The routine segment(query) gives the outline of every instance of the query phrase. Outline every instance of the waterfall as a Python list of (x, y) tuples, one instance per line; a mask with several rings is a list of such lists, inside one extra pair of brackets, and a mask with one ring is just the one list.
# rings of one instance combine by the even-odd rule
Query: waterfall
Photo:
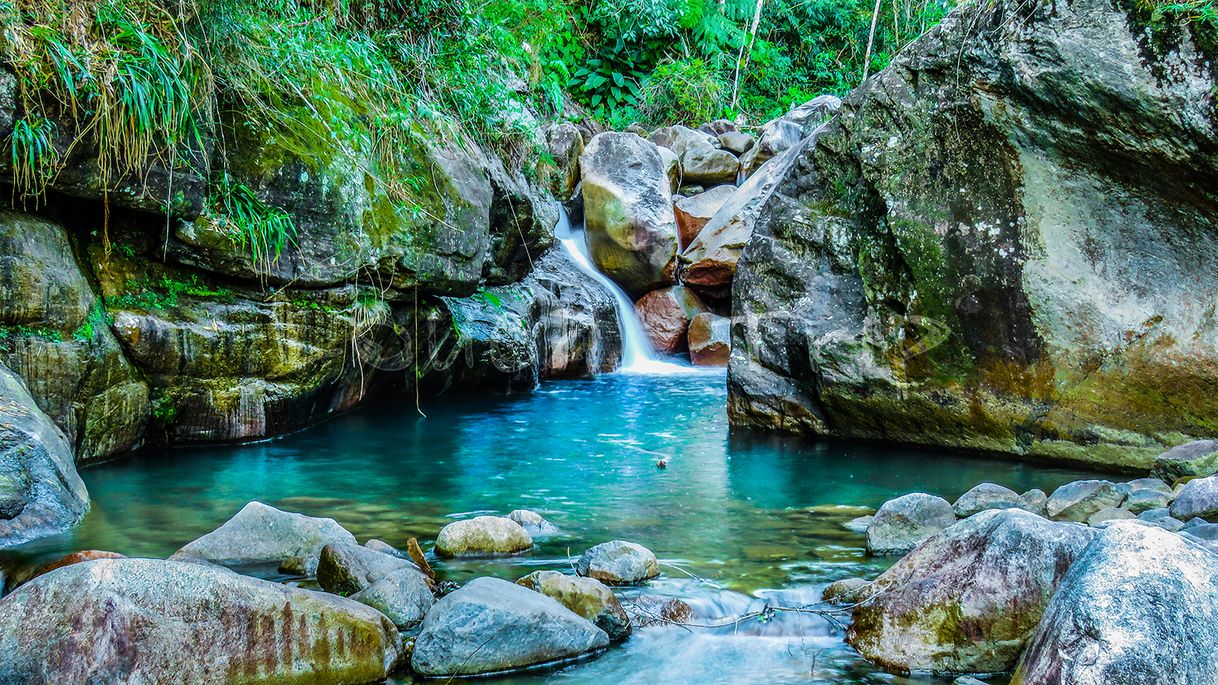
[(559, 203), (559, 218), (554, 231), (564, 251), (574, 264), (591, 278), (606, 288), (614, 298), (622, 341), (622, 357), (620, 372), (659, 375), (697, 372), (694, 367), (663, 361), (658, 358), (647, 337), (638, 318), (632, 301), (619, 286), (595, 267), (588, 253), (584, 231), (572, 226), (566, 209)]

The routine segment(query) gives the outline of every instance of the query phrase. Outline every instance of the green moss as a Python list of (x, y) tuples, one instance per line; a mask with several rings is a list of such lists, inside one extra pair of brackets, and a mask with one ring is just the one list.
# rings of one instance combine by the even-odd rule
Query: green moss
[(127, 310), (146, 311), (156, 311), (177, 308), (180, 304), (183, 296), (229, 302), (235, 301), (235, 294), (229, 289), (204, 283), (198, 276), (193, 275), (186, 279), (180, 279), (163, 273), (159, 279), (149, 276), (127, 281), (121, 294), (105, 298), (105, 308), (109, 311)]

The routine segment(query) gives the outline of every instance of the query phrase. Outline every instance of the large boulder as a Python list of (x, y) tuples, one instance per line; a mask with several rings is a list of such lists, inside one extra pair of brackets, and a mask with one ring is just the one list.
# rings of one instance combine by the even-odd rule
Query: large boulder
[(962, 4), (847, 97), (835, 117), (814, 132), (763, 207), (737, 268), (733, 291), (734, 353), (729, 382), (729, 410), (732, 423), (855, 440), (870, 439), (1143, 471), (1170, 445), (1208, 435), (1218, 416), (1218, 318), (1210, 316), (1218, 279), (1218, 120), (1213, 116), (1216, 50), (1199, 29), (1137, 3), (1084, 0), (1053, 4), (998, 0)]
[(578, 128), (569, 122), (558, 122), (548, 127), (545, 131), (548, 150), (556, 166), (556, 172), (551, 181), (550, 188), (556, 198), (565, 200), (573, 197), (580, 181), (579, 159), (584, 149), (584, 143)]
[(1016, 669), (1011, 685), (1143, 685), (1147, 683), (1218, 684), (1218, 667), (1213, 656), (1218, 648), (1218, 555), (1175, 534), (1133, 522), (1118, 522), (1105, 529), (1075, 562), (1049, 604)]
[(707, 307), (693, 291), (683, 286), (675, 286), (647, 293), (635, 303), (635, 311), (645, 332), (650, 340), (652, 347), (661, 352), (679, 352), (687, 349), (687, 330), (693, 318), (700, 314), (708, 311)]
[(912, 550), (925, 540), (955, 523), (956, 518), (952, 505), (942, 498), (923, 493), (912, 493), (885, 502), (872, 518), (866, 530), (868, 550), (874, 554), (882, 555), (903, 554)]
[(710, 312), (702, 312), (693, 317), (688, 328), (687, 337), (691, 361), (695, 366), (707, 366), (726, 367), (730, 359), (730, 319)]
[(618, 540), (599, 544), (585, 551), (575, 564), (575, 570), (581, 576), (592, 578), (610, 585), (624, 585), (640, 583), (659, 576), (659, 567), (655, 554), (639, 544)]
[(997, 672), (1011, 670), (1064, 575), (1095, 533), (1079, 524), (1055, 523), (1016, 508), (981, 512), (935, 535), (875, 580), (867, 590), (868, 600), (855, 607), (847, 641), (869, 659), (890, 670), (940, 673)]
[(450, 676), (473, 675), (514, 670), (578, 656), (609, 645), (609, 639), (605, 632), (551, 598), (507, 581), (491, 578), (478, 578), (440, 600), (424, 620), (413, 650), (411, 665), (416, 672), (425, 676)]
[(1198, 517), (1211, 521), (1218, 521), (1218, 475), (1188, 481), (1183, 487), (1170, 506), (1171, 515), (1179, 520), (1186, 521)]
[(279, 564), (295, 556), (305, 559), (305, 573), (311, 575), (316, 572), (319, 556), (322, 548), (328, 543), (356, 544), (354, 536), (332, 519), (310, 517), (298, 513), (286, 512), (253, 500), (217, 529), (187, 544), (175, 553), (171, 559), (185, 561), (203, 561), (224, 566), (239, 567)]
[(711, 219), (734, 194), (736, 190), (735, 186), (722, 185), (688, 197), (681, 197), (674, 202), (674, 211), (679, 230), (680, 244), (682, 251), (693, 242), (704, 227)]
[(319, 585), (328, 592), (344, 596), (377, 609), (399, 627), (410, 627), (420, 622), (435, 600), (427, 577), (412, 563), (401, 558), (351, 543), (331, 543), (322, 548), (316, 574)]
[(76, 525), (89, 507), (88, 493), (76, 470), (70, 445), (63, 434), (39, 408), (19, 378), (0, 363), (0, 549), (64, 531)]
[(1213, 475), (1218, 472), (1218, 440), (1199, 440), (1176, 446), (1156, 457), (1151, 471), (1152, 475), (1170, 484), (1182, 478)]
[(1019, 494), (1005, 487), (992, 483), (981, 483), (960, 496), (953, 505), (953, 509), (957, 517), (967, 518), (982, 511), (992, 509), (1025, 508), (1025, 503)]
[(1095, 513), (1106, 508), (1118, 507), (1126, 497), (1126, 493), (1114, 483), (1104, 480), (1083, 480), (1064, 484), (1054, 491), (1046, 503), (1046, 514), (1050, 519), (1085, 522)]
[(740, 163), (734, 153), (707, 145), (693, 147), (681, 155), (680, 159), (684, 182), (706, 186), (714, 186), (724, 184), (735, 184), (740, 171)]
[(148, 559), (95, 560), (62, 568), (26, 583), (0, 602), (0, 683), (164, 683), (173, 682), (206, 684), (303, 682), (338, 685), (377, 682), (387, 677), (400, 656), (400, 639), (396, 629), (381, 613), (351, 600), (242, 576), (219, 567)]
[(588, 620), (606, 632), (612, 642), (625, 640), (631, 633), (630, 619), (614, 594), (605, 584), (596, 579), (569, 575), (560, 572), (543, 570), (531, 573), (516, 581), (520, 585), (552, 598), (570, 610)]
[(688, 151), (696, 149), (715, 149), (718, 144), (717, 135), (691, 129), (682, 125), (673, 125), (656, 129), (648, 139), (657, 146), (673, 151), (679, 158), (684, 156)]
[(438, 555), (446, 557), (489, 556), (514, 554), (530, 549), (533, 544), (532, 538), (522, 526), (509, 518), (496, 516), (480, 516), (453, 522), (443, 527), (436, 538), (435, 550)]
[(595, 265), (634, 297), (674, 282), (677, 250), (677, 228), (671, 202), (671, 185), (663, 158), (655, 145), (633, 134), (621, 133), (603, 133), (594, 137), (580, 158), (583, 197), (588, 248)]
[(762, 209), (779, 182), (789, 170), (802, 146), (797, 144), (794, 149), (776, 159), (758, 173), (754, 174), (729, 197), (703, 227), (694, 240), (687, 245), (681, 255), (681, 281), (716, 299), (722, 299), (729, 294), (740, 255), (752, 236), (753, 229)]

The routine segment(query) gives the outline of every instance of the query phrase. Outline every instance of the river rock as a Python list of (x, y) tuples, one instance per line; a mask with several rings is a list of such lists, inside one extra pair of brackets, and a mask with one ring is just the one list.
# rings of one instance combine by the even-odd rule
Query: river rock
[(1107, 507), (1090, 515), (1086, 521), (1089, 526), (1096, 527), (1111, 521), (1122, 520), (1135, 519), (1136, 515), (1125, 508)]
[(1021, 508), (1041, 516), (1047, 516), (1046, 505), (1047, 507), (1048, 496), (1043, 490), (1037, 489), (1032, 489), (1020, 495), (1022, 503)]
[(632, 633), (630, 620), (613, 592), (603, 583), (596, 579), (568, 575), (555, 571), (536, 571), (518, 580), (517, 584), (556, 600), (565, 607), (593, 623), (606, 632), (611, 642), (617, 642), (625, 639)]
[(79, 523), (89, 506), (88, 493), (76, 470), (70, 445), (61, 431), (37, 405), (20, 379), (0, 363), (0, 549), (65, 531)]
[(867, 548), (871, 553), (881, 555), (903, 554), (912, 550), (925, 540), (956, 522), (956, 517), (951, 504), (941, 498), (923, 493), (912, 493), (885, 502), (873, 517), (867, 529)]
[(735, 275), (736, 265), (742, 251), (751, 238), (754, 226), (762, 208), (799, 153), (794, 149), (790, 154), (784, 154), (767, 166), (762, 172), (754, 174), (729, 197), (705, 225), (694, 240), (683, 250), (681, 276), (682, 282), (713, 298), (722, 299), (728, 294)]
[(379, 539), (373, 538), (368, 540), (364, 543), (364, 547), (374, 551), (378, 552), (402, 559), (407, 559), (407, 554), (401, 550)]
[(738, 156), (742, 155), (752, 148), (755, 144), (755, 140), (751, 135), (737, 131), (728, 131), (718, 135), (718, 139), (723, 149), (729, 151)]
[(618, 133), (602, 133), (593, 138), (580, 159), (586, 231), (589, 251), (596, 266), (634, 297), (674, 282), (677, 250), (677, 228), (671, 202), (672, 187), (663, 158), (656, 146), (632, 134)]
[(1214, 654), (1218, 641), (1218, 556), (1181, 536), (1131, 522), (1117, 522), (1102, 532), (1072, 566), (1048, 606), (1017, 667), (1011, 685), (1143, 685), (1147, 683), (1218, 683)]
[(992, 483), (983, 483), (974, 487), (962, 495), (953, 505), (953, 509), (957, 517), (966, 518), (982, 511), (992, 509), (1025, 508), (1025, 503), (1021, 498), (1019, 494), (1005, 487)]
[(189, 543), (176, 552), (171, 559), (182, 561), (200, 560), (224, 566), (238, 567), (273, 564), (277, 565), (292, 557), (303, 557), (305, 575), (316, 573), (320, 550), (328, 543), (356, 544), (354, 536), (332, 519), (311, 517), (296, 513), (286, 512), (253, 500), (217, 529)]
[(741, 158), (741, 165), (746, 176), (751, 176), (768, 161), (781, 154), (787, 150), (798, 145), (804, 137), (803, 126), (795, 122), (780, 118), (763, 125), (755, 143)]
[(654, 349), (663, 352), (680, 352), (688, 348), (687, 333), (691, 320), (699, 314), (708, 311), (707, 307), (693, 291), (683, 286), (675, 286), (647, 293), (635, 303), (635, 311)]
[(1069, 483), (1061, 486), (1055, 490), (1046, 503), (1046, 513), (1050, 519), (1085, 522), (1090, 516), (1103, 509), (1110, 507), (1118, 507), (1126, 497), (1113, 482), (1103, 480), (1084, 480)]
[(1001, 672), (1012, 668), (1063, 576), (1094, 535), (1093, 531), (1078, 524), (1053, 522), (1019, 509), (983, 511), (935, 535), (875, 580), (868, 592), (872, 600), (855, 607), (846, 640), (868, 659), (890, 670), (938, 673)]
[(630, 542), (618, 540), (599, 544), (585, 551), (575, 564), (575, 570), (581, 576), (593, 578), (609, 585), (623, 585), (640, 583), (659, 576), (658, 562), (653, 552), (643, 546)]
[(688, 328), (687, 335), (691, 361), (695, 366), (707, 366), (726, 367), (730, 359), (730, 332), (731, 320), (710, 312), (702, 312), (693, 317)]
[(674, 204), (675, 217), (679, 228), (680, 243), (682, 250), (692, 243), (704, 227), (736, 191), (734, 186), (722, 185), (698, 194), (678, 199)]
[(387, 678), (402, 649), (397, 629), (378, 611), (344, 598), (246, 577), (216, 566), (146, 559), (95, 560), (62, 568), (25, 584), (0, 602), (0, 681), (7, 683), (196, 683), (201, 684), (306, 682), (333, 685), (374, 682)]
[(509, 518), (494, 516), (479, 516), (474, 518), (453, 522), (443, 527), (437, 537), (435, 544), (436, 553), (440, 556), (451, 557), (504, 555), (517, 553), (530, 549), (533, 544), (532, 538), (522, 526)]
[[(845, 98), (838, 113), (812, 136), (761, 211), (733, 280), (734, 354), (729, 376), (729, 415), (734, 424), (830, 437), (958, 448), (1073, 464), (1145, 470), (1174, 441), (1197, 438), (1218, 419), (1218, 395), (1203, 388), (1218, 387), (1218, 318), (1208, 316), (1218, 284), (1218, 208), (1218, 120), (1213, 119), (1214, 59), (1189, 30), (1159, 30), (1142, 5), (1095, 0), (1031, 5), (1015, 0), (963, 4)], [(1181, 214), (1180, 197), (1199, 198)]]
[(557, 528), (538, 513), (530, 510), (517, 509), (508, 514), (508, 518), (520, 525), (527, 532), (533, 537), (551, 535), (557, 532)]
[(1163, 508), (1151, 509), (1138, 514), (1137, 519), (1171, 532), (1177, 532), (1182, 530), (1186, 526), (1184, 522), (1172, 517), (1168, 508), (1164, 507)]
[(858, 603), (869, 595), (868, 591), (872, 583), (862, 578), (846, 578), (829, 584), (822, 592), (822, 601), (837, 606), (846, 606)]
[[(59, 559), (45, 564), (34, 570), (24, 577), (14, 576), (14, 585), (18, 585), (55, 570), (63, 567), (100, 559), (124, 559), (125, 555), (113, 552), (98, 550), (84, 550), (65, 555)], [(0, 590), (4, 589), (4, 584), (0, 581)]]
[(1172, 516), (1178, 519), (1187, 521), (1195, 517), (1199, 517), (1208, 521), (1218, 520), (1218, 475), (1202, 478), (1197, 478), (1187, 482), (1171, 504), (1170, 509)]
[(718, 143), (717, 136), (691, 129), (681, 125), (674, 125), (657, 129), (650, 135), (650, 141), (656, 145), (674, 152), (680, 159), (689, 151), (695, 149), (715, 149)]
[(682, 170), (679, 157), (669, 149), (662, 147), (657, 148), (661, 158), (663, 167), (669, 180), (669, 187), (672, 192), (675, 192), (682, 187), (683, 181)]
[(1218, 472), (1218, 440), (1198, 440), (1174, 447), (1156, 457), (1151, 471), (1152, 475), (1170, 484), (1182, 478), (1213, 475)]
[(842, 527), (852, 532), (865, 535), (867, 530), (874, 518), (872, 514), (851, 519), (842, 524)]
[(720, 136), (724, 134), (738, 131), (737, 125), (732, 121), (725, 119), (718, 119), (703, 124), (698, 127), (697, 131), (713, 136)]
[(781, 118), (801, 126), (803, 136), (810, 135), (817, 128), (834, 115), (841, 109), (842, 103), (841, 99), (831, 94), (822, 94), (794, 108)]
[(573, 657), (607, 646), (610, 640), (605, 632), (551, 598), (507, 581), (491, 578), (478, 578), (440, 600), (424, 620), (412, 653), (411, 664), (416, 673), (426, 676), (473, 675), (513, 670)]
[(677, 598), (650, 594), (644, 594), (634, 598), (625, 606), (634, 627), (639, 628), (686, 624), (693, 620), (695, 613), (691, 605)]
[(735, 154), (729, 151), (707, 146), (695, 146), (686, 151), (680, 158), (684, 181), (707, 186), (716, 186), (722, 184), (735, 184), (740, 170), (740, 163)]
[(558, 122), (546, 128), (545, 133), (547, 146), (551, 157), (554, 161), (557, 171), (551, 181), (551, 190), (557, 198), (565, 200), (574, 196), (580, 180), (579, 160), (585, 146), (578, 128), (569, 122)]
[(1141, 488), (1133, 490), (1126, 498), (1121, 507), (1136, 515), (1151, 509), (1167, 507), (1172, 499), (1170, 494), (1157, 490)]

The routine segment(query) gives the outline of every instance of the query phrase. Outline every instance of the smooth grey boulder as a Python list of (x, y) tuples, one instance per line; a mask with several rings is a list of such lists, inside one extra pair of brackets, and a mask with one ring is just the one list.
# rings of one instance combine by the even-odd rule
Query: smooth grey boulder
[(981, 483), (960, 496), (953, 505), (953, 510), (958, 518), (967, 518), (979, 512), (991, 509), (1024, 508), (1025, 504), (1019, 494), (1008, 488), (992, 483)]
[(740, 170), (740, 162), (732, 152), (707, 146), (695, 146), (686, 151), (680, 158), (684, 182), (709, 186), (736, 183)]
[(1171, 504), (1170, 509), (1172, 516), (1178, 519), (1187, 521), (1197, 517), (1210, 521), (1218, 520), (1218, 476), (1192, 479), (1186, 483)]
[(837, 606), (847, 606), (858, 603), (868, 596), (872, 582), (861, 578), (847, 578), (833, 582), (826, 586), (822, 592), (822, 601)]
[(842, 524), (843, 527), (852, 532), (865, 535), (874, 517), (873, 515), (865, 515), (850, 520)]
[(476, 579), (441, 599), (425, 617), (414, 647), (411, 662), (414, 671), (425, 676), (476, 675), (514, 670), (578, 656), (609, 645), (609, 638), (605, 632), (549, 597), (507, 581), (485, 577)]
[(616, 585), (634, 584), (657, 577), (659, 573), (659, 567), (655, 554), (645, 547), (631, 542), (617, 540), (599, 544), (585, 551), (575, 564), (575, 570), (581, 576), (593, 578), (607, 584)]
[(1048, 499), (1048, 495), (1042, 490), (1038, 489), (1032, 489), (1020, 495), (1022, 503), (1021, 508), (1041, 516), (1047, 516), (1046, 507)]
[(379, 610), (399, 627), (408, 627), (419, 623), (435, 601), (428, 577), (410, 561), (365, 547), (352, 544), (327, 544), (321, 551), (317, 571), (317, 581), (324, 590), (350, 598)]
[(1113, 482), (1102, 480), (1082, 480), (1065, 484), (1055, 490), (1046, 503), (1046, 514), (1050, 519), (1084, 522), (1096, 512), (1109, 507), (1118, 507), (1126, 497)]
[(754, 146), (756, 142), (752, 135), (737, 131), (728, 131), (718, 135), (718, 139), (723, 149), (729, 151), (738, 156), (742, 155)]
[(214, 565), (145, 559), (106, 559), (70, 565), (34, 579), (0, 601), (0, 683), (188, 683), (201, 685), (307, 683), (340, 685), (377, 682), (387, 678), (402, 649), (397, 629), (378, 611), (347, 599), (247, 577)]
[(1151, 509), (1138, 514), (1137, 519), (1171, 532), (1177, 532), (1183, 530), (1185, 523), (1171, 516), (1169, 508), (1164, 507), (1156, 509)]
[(1218, 682), (1218, 664), (1213, 656), (1218, 652), (1218, 558), (1211, 551), (1176, 534), (1131, 522), (1116, 522), (1100, 533), (1073, 565), (1048, 606), (1014, 674), (1011, 685), (1145, 685), (1149, 683), (1212, 685)]
[(517, 584), (556, 600), (568, 609), (590, 621), (606, 632), (613, 643), (626, 639), (631, 633), (631, 621), (614, 594), (604, 583), (596, 579), (569, 575), (556, 571), (543, 571), (531, 573), (517, 580)]
[(802, 124), (780, 118), (766, 124), (760, 129), (756, 142), (741, 158), (740, 162), (746, 176), (751, 176), (768, 161), (788, 150), (798, 145), (805, 136)]
[(1157, 477), (1149, 477), (1136, 479), (1126, 482), (1132, 491), (1147, 490), (1159, 492), (1171, 496), (1173, 492), (1172, 486)]
[(1159, 490), (1142, 488), (1134, 490), (1128, 494), (1121, 507), (1136, 515), (1152, 509), (1168, 507), (1172, 499), (1170, 493), (1165, 493)]
[(277, 564), (294, 557), (301, 557), (304, 574), (311, 575), (316, 572), (319, 553), (327, 543), (356, 544), (356, 538), (333, 519), (310, 517), (302, 514), (282, 511), (257, 501), (251, 501), (230, 519), (215, 530), (189, 543), (176, 552), (170, 559), (181, 561), (200, 560), (220, 565), (235, 567)]
[(88, 493), (76, 470), (71, 446), (61, 431), (38, 406), (18, 377), (0, 363), (0, 549), (61, 532), (77, 525), (89, 507)]
[(872, 554), (883, 555), (903, 554), (912, 550), (925, 540), (957, 522), (951, 503), (939, 497), (923, 493), (912, 493), (885, 502), (875, 514), (867, 528), (867, 548)]
[(545, 128), (545, 137), (549, 153), (557, 168), (557, 172), (551, 180), (550, 189), (558, 200), (565, 200), (574, 196), (580, 180), (579, 160), (584, 148), (584, 143), (578, 128), (569, 122), (558, 122)]
[(1179, 532), (1182, 536), (1201, 543), (1209, 547), (1213, 547), (1218, 546), (1218, 524), (1214, 523), (1206, 523), (1208, 524), (1194, 526)]
[(403, 559), (407, 558), (407, 554), (401, 550), (379, 539), (373, 538), (366, 541), (363, 546), (369, 549)]
[(454, 522), (445, 526), (440, 530), (435, 543), (435, 550), (438, 555), (446, 557), (488, 556), (514, 554), (530, 549), (533, 544), (531, 536), (520, 524), (506, 517), (492, 516), (479, 516), (474, 518)]
[(1136, 515), (1128, 510), (1122, 508), (1112, 507), (1107, 507), (1090, 515), (1087, 520), (1088, 525), (1094, 527), (1099, 526), (1110, 521), (1121, 520), (1135, 519)]
[(535, 511), (519, 509), (511, 511), (507, 517), (522, 527), (532, 537), (551, 535), (557, 532), (557, 528), (542, 516)]
[(1152, 475), (1169, 484), (1186, 477), (1211, 476), (1218, 472), (1218, 440), (1199, 440), (1177, 446), (1157, 456), (1151, 470)]
[(1079, 524), (1053, 522), (1023, 510), (1007, 509), (981, 512), (935, 535), (876, 579), (868, 591), (870, 600), (855, 607), (846, 640), (865, 657), (889, 670), (932, 672), (937, 674), (999, 672), (1012, 668), (1064, 574), (1096, 533)]
[(672, 125), (657, 129), (650, 135), (650, 142), (658, 146), (673, 151), (680, 159), (689, 151), (695, 149), (715, 149), (718, 143), (717, 135), (713, 135), (691, 129), (682, 125)]
[(417, 625), (435, 603), (435, 597), (426, 576), (415, 568), (401, 570), (378, 579), (357, 592), (350, 595), (350, 599), (378, 610), (400, 628), (408, 628)]
[(656, 145), (633, 134), (619, 133), (602, 133), (594, 137), (580, 158), (586, 233), (589, 252), (598, 269), (616, 282), (634, 298), (674, 282), (678, 244), (676, 221), (671, 202), (672, 185), (668, 165)]

